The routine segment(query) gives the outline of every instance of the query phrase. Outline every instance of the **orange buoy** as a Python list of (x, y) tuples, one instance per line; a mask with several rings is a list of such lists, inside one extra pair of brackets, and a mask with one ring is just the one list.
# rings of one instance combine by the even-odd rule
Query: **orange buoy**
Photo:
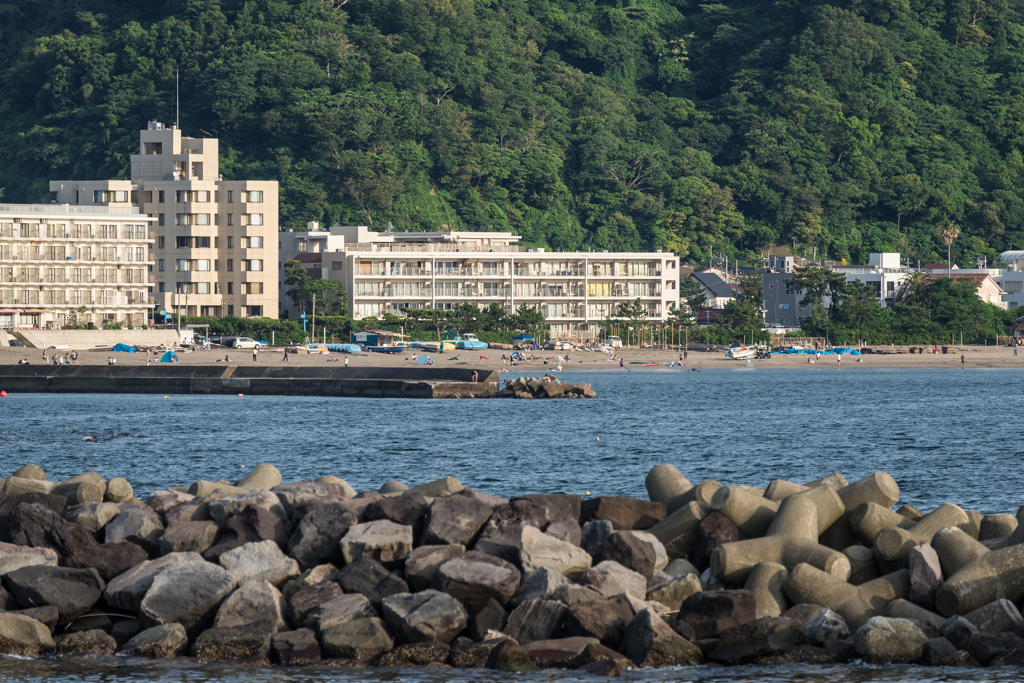
[(244, 397), (244, 394), (240, 393), (236, 395), (238, 396), (236, 397)]
[(0, 391), (0, 398), (6, 398), (7, 394), (6, 395), (6, 391)]

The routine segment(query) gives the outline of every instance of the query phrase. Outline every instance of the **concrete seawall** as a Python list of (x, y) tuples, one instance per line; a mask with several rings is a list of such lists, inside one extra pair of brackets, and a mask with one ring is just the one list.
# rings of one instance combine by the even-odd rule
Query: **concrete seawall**
[(12, 336), (21, 341), (26, 347), (39, 349), (64, 346), (74, 350), (87, 350), (97, 346), (111, 346), (121, 343), (137, 346), (159, 346), (176, 344), (180, 337), (178, 332), (172, 329), (147, 329), (143, 330), (14, 330)]
[(37, 393), (146, 393), (169, 394), (231, 394), (392, 397), (399, 398), (449, 398), (477, 396), (498, 390), (498, 372), (478, 371), (480, 382), (472, 382), (473, 369), (423, 368), (360, 368), (199, 366), (161, 364), (153, 366), (65, 366), (14, 365), (0, 366), (0, 389), (10, 392)]

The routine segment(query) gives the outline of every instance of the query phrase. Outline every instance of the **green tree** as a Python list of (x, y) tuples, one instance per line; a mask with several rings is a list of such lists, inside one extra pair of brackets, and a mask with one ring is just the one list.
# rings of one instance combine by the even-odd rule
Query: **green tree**
[(859, 339), (865, 339), (869, 330), (877, 329), (880, 325), (882, 319), (877, 287), (871, 284), (860, 281), (855, 281), (848, 284), (843, 290), (837, 312), (837, 317), (839, 324), (846, 328), (856, 331)]
[(828, 313), (830, 318), (846, 286), (846, 276), (826, 268), (809, 266), (802, 268), (797, 268), (794, 276), (785, 281), (790, 288), (803, 291), (803, 297), (799, 303), (801, 307), (814, 306), (822, 306), (825, 297), (829, 297)]
[(302, 311), (314, 312), (313, 306), (315, 301), (315, 314), (319, 317), (328, 315), (348, 316), (348, 310), (345, 305), (347, 300), (347, 293), (340, 281), (317, 278), (313, 278), (299, 261), (291, 260), (285, 263), (285, 284), (289, 286), (288, 295)]

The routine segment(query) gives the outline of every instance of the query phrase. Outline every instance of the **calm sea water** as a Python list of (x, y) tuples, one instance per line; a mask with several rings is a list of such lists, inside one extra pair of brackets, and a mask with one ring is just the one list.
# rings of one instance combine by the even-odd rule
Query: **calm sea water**
[[(946, 501), (985, 512), (1015, 512), (1024, 501), (1024, 453), (1018, 423), (1024, 408), (1024, 369), (882, 370), (828, 368), (802, 370), (731, 369), (697, 372), (657, 371), (566, 373), (566, 380), (591, 382), (600, 398), (588, 401), (436, 401), (381, 399), (191, 396), (19, 394), (0, 399), (0, 477), (27, 463), (39, 464), (55, 481), (87, 470), (127, 478), (141, 498), (156, 489), (199, 480), (237, 479), (261, 461), (275, 464), (288, 481), (338, 475), (360, 490), (375, 489), (391, 478), (413, 485), (448, 475), (482, 491), (502, 496), (539, 492), (645, 496), (644, 476), (656, 464), (672, 462), (695, 483), (705, 478), (764, 487), (773, 477), (803, 482), (840, 470), (851, 481), (878, 469), (890, 472), (901, 486), (902, 499), (926, 511)], [(375, 672), (189, 669), (0, 660), (0, 681), (16, 680), (335, 681), (421, 681), (427, 683), (488, 683), (516, 679), (541, 682), (588, 680), (572, 671), (517, 676), (480, 671)], [(628, 678), (646, 681), (941, 681), (1022, 680), (1019, 670), (966, 671), (900, 667), (802, 667), (697, 668), (631, 672)]]

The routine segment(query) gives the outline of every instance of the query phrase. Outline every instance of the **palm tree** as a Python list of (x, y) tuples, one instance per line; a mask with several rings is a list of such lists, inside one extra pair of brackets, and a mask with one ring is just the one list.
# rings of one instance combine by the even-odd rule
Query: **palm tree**
[(915, 300), (921, 293), (925, 286), (925, 274), (920, 271), (915, 271), (908, 274), (901, 284), (894, 297), (894, 304), (907, 304)]
[(947, 245), (947, 277), (951, 277), (951, 244), (959, 236), (959, 227), (951, 223), (943, 224), (939, 229), (939, 236), (941, 241)]

